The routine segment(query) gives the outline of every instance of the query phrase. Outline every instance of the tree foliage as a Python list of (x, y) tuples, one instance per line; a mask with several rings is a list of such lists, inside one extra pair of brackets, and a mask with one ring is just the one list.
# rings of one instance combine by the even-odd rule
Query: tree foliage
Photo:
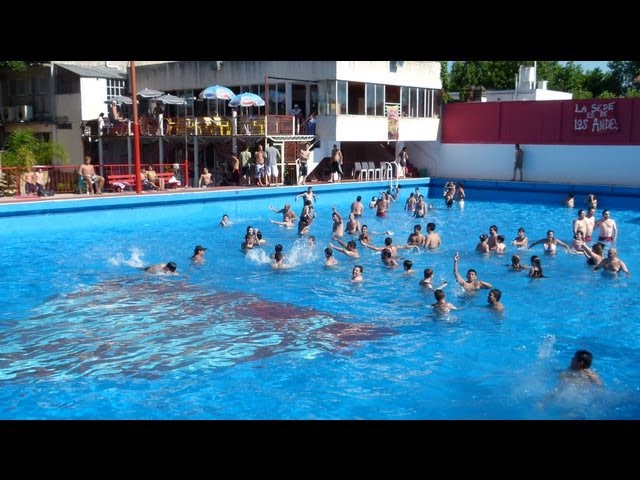
[(35, 165), (51, 165), (56, 158), (65, 164), (69, 163), (69, 156), (65, 146), (58, 142), (49, 141), (36, 137), (32, 131), (24, 129), (18, 129), (10, 134), (7, 139), (4, 153), (2, 158), (4, 166), (11, 167), (18, 167), (25, 170), (29, 170)]
[[(622, 96), (637, 96), (636, 92), (640, 92), (640, 83), (634, 83), (634, 79), (640, 75), (640, 62), (628, 61), (617, 61), (608, 63), (611, 72), (604, 72), (598, 68), (585, 72), (580, 64), (573, 62), (567, 62), (565, 66), (556, 61), (542, 61), (537, 63), (537, 80), (548, 80), (548, 89), (573, 93), (573, 99), (603, 98), (610, 98)], [(443, 83), (446, 91), (459, 91), (461, 100), (467, 99), (471, 89), (483, 87), (489, 90), (509, 90), (515, 88), (516, 78), (520, 66), (534, 66), (534, 61), (522, 60), (520, 61), (482, 61), (452, 62), (450, 71), (446, 75), (447, 83), (443, 73)]]
[(0, 61), (0, 70), (4, 70), (5, 69), (14, 71), (18, 72), (22, 72), (26, 71), (27, 67), (27, 66), (26, 62), (22, 61)]

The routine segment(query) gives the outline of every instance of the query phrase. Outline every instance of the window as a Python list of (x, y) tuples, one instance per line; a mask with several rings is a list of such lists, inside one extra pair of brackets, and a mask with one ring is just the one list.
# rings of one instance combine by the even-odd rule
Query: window
[(57, 68), (56, 81), (55, 80), (56, 90), (56, 94), (71, 94), (80, 93), (80, 78), (75, 74), (65, 69), (61, 68)]
[(336, 111), (335, 114), (337, 115), (344, 114), (348, 114), (347, 107), (347, 103), (348, 99), (347, 92), (347, 85), (348, 85), (346, 81), (337, 81)]
[(366, 115), (365, 104), (365, 84), (356, 82), (348, 82), (348, 114), (353, 115)]
[(9, 97), (24, 96), (25, 94), (25, 84), (23, 79), (12, 79), (9, 83)]
[(419, 89), (418, 92), (418, 111), (417, 116), (421, 118), (425, 117), (425, 95), (426, 89)]
[(401, 116), (406, 117), (410, 116), (410, 87), (401, 87)]
[(125, 95), (127, 91), (126, 88), (126, 81), (117, 79), (107, 79), (107, 99), (120, 95)]
[(31, 88), (33, 95), (42, 94), (49, 94), (49, 77), (33, 77), (31, 80), (32, 85)]
[(375, 89), (376, 86), (373, 84), (366, 84), (366, 114), (371, 116), (375, 115), (376, 106)]
[(385, 102), (385, 90), (384, 85), (376, 85), (376, 111), (375, 115), (380, 116), (384, 116), (385, 114), (384, 106)]

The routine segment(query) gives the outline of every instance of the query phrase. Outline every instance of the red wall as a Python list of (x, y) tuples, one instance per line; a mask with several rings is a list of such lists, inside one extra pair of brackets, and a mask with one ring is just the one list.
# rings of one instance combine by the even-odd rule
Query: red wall
[(442, 125), (442, 143), (539, 144), (585, 145), (640, 145), (640, 98), (619, 98), (603, 100), (524, 101), (509, 102), (465, 103), (447, 104), (443, 106)]

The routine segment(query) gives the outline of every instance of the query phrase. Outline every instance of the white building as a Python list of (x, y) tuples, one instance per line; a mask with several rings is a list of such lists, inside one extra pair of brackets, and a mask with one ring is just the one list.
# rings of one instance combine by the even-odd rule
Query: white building
[[(214, 163), (231, 135), (235, 149), (237, 141), (255, 143), (266, 135), (280, 143), (286, 164), (295, 161), (295, 149), (287, 148), (287, 144), (311, 140), (316, 142), (311, 167), (320, 163), (329, 153), (334, 143), (342, 148), (348, 168), (354, 161), (367, 160), (376, 162), (392, 160), (396, 145), (406, 142), (437, 141), (440, 124), (440, 63), (419, 61), (219, 61), (154, 62), (138, 62), (136, 72), (138, 90), (149, 88), (188, 98), (187, 108), (169, 106), (167, 116), (197, 119), (211, 114), (213, 108), (224, 119), (261, 117), (264, 129), (243, 135), (238, 129), (230, 134), (206, 134), (197, 127), (187, 135), (167, 135), (161, 143), (152, 133), (143, 139), (142, 162), (171, 162), (185, 154), (193, 165), (195, 179), (199, 174), (199, 165)], [(81, 129), (84, 122), (96, 119), (99, 113), (107, 111), (106, 101), (114, 96), (130, 93), (128, 62), (54, 62), (30, 65), (25, 73), (5, 72), (0, 76), (0, 112), (5, 113), (0, 130), (1, 137), (18, 128), (27, 128), (66, 145), (73, 161), (77, 163), (84, 153), (99, 156), (101, 163), (122, 163), (122, 158), (131, 159), (131, 137), (98, 137)], [(215, 84), (227, 86), (237, 93), (249, 91), (268, 99), (266, 107), (242, 109), (234, 113), (225, 102), (201, 102), (197, 97), (204, 88)], [(279, 120), (288, 117), (295, 103), (299, 105), (306, 120), (313, 113), (317, 113), (316, 131), (310, 135), (304, 128), (281, 129)], [(397, 133), (391, 131), (390, 116), (397, 114)]]

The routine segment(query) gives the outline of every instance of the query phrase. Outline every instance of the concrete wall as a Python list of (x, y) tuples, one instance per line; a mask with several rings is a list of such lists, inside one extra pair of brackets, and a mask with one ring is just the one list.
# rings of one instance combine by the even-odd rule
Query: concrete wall
[(161, 64), (141, 65), (137, 66), (136, 71), (137, 83), (139, 87), (145, 86), (163, 91), (181, 89), (194, 89), (196, 94), (208, 86), (214, 85), (233, 86), (237, 85), (264, 84), (266, 75), (293, 79), (314, 81), (320, 79), (335, 78), (335, 62), (326, 61), (310, 62), (264, 61), (223, 61), (221, 68), (217, 70), (215, 61), (206, 61), (202, 62), (192, 61), (190, 62), (177, 62)]
[(287, 61), (223, 61), (218, 71), (216, 61), (162, 62), (138, 62), (136, 70), (138, 88), (146, 87), (162, 90), (189, 89), (200, 89), (217, 84), (227, 86), (238, 85), (263, 84), (266, 76), (271, 76), (299, 80), (316, 81), (334, 79), (429, 88), (441, 89), (440, 70), (440, 62), (415, 61), (396, 62), (395, 72), (389, 61), (301, 61), (297, 62)]
[[(525, 181), (563, 183), (571, 185), (590, 184), (628, 186), (638, 186), (640, 177), (640, 146), (594, 146), (526, 145), (520, 145), (525, 152), (523, 173)], [(462, 179), (495, 180), (511, 180), (513, 176), (514, 152), (514, 145), (468, 144), (441, 144), (437, 142), (415, 142), (407, 144), (411, 163), (419, 169), (428, 168), (430, 176)]]
[[(81, 100), (77, 99), (81, 108), (79, 120), (87, 120), (96, 119), (101, 112), (108, 116), (108, 105), (106, 104), (107, 80), (103, 78), (86, 78), (82, 77), (80, 81)], [(61, 113), (60, 108), (65, 108), (65, 104), (59, 105), (58, 115), (70, 115), (67, 113)], [(70, 121), (75, 121), (76, 117), (69, 116)], [(65, 97), (72, 97), (75, 95), (65, 95)], [(73, 102), (77, 102), (74, 98)]]
[(395, 62), (395, 69), (391, 61), (338, 61), (336, 65), (336, 73), (334, 77), (325, 77), (330, 78), (370, 83), (440, 89), (442, 85), (440, 77), (441, 67), (440, 62), (415, 61)]

